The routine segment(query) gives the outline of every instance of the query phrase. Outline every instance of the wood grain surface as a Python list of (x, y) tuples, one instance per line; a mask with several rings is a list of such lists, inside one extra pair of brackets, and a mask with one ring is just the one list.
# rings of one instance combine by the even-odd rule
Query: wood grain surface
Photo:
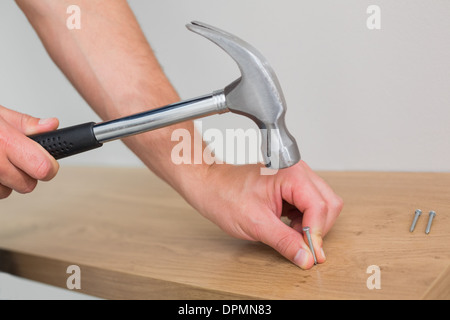
[[(86, 168), (62, 167), (57, 178), (51, 182), (40, 184), (35, 192), (29, 195), (14, 194), (11, 198), (0, 201), (0, 270), (12, 274), (65, 288), (68, 275), (65, 271), (69, 265), (78, 265), (81, 269), (81, 292), (111, 299), (450, 299), (450, 173), (379, 173), (357, 172), (318, 172), (345, 201), (344, 209), (331, 232), (325, 238), (324, 249), (328, 259), (326, 263), (305, 271), (295, 266), (269, 247), (262, 244), (232, 238), (201, 216), (168, 186), (146, 169)], [(381, 289), (369, 290), (366, 285), (368, 277), (367, 268), (372, 265), (380, 266)], [(424, 211), (413, 233), (408, 232), (417, 207)], [(430, 209), (437, 212), (430, 234), (426, 236), (425, 229)]]

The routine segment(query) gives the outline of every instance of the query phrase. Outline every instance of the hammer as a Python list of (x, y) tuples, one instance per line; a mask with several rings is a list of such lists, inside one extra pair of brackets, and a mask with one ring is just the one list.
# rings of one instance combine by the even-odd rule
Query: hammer
[(266, 167), (277, 169), (289, 167), (300, 161), (300, 155), (296, 141), (287, 129), (285, 123), (286, 103), (277, 77), (267, 61), (256, 49), (246, 42), (227, 32), (200, 22), (193, 22), (185, 26), (190, 30), (205, 37), (220, 47), (232, 57), (238, 65), (242, 76), (222, 89), (207, 95), (164, 106), (160, 108), (114, 120), (100, 123), (91, 122), (29, 137), (45, 148), (56, 160), (101, 147), (104, 143), (164, 127), (184, 121), (227, 112), (231, 112), (246, 116), (253, 120), (260, 129), (262, 142), (261, 147), (264, 163)]

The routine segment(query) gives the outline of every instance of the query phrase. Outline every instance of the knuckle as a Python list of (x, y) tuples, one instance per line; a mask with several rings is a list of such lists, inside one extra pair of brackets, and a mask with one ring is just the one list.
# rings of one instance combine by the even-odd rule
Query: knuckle
[(297, 242), (298, 244), (298, 236), (293, 236), (293, 235), (289, 233), (281, 236), (277, 241), (275, 245), (275, 249), (284, 256), (287, 256), (290, 251), (293, 251), (290, 249), (298, 247)]
[(344, 202), (342, 198), (338, 196), (337, 195), (333, 202), (331, 207), (332, 207), (334, 213), (339, 214), (342, 210), (344, 206)]
[(20, 123), (20, 128), (23, 132), (27, 132), (26, 131), (30, 123), (33, 118), (33, 117), (30, 116), (26, 114), (22, 114), (21, 112), (20, 116), (19, 125)]
[(262, 227), (258, 224), (251, 223), (247, 225), (247, 228), (249, 232), (247, 232), (250, 236), (252, 238), (256, 240), (257, 241), (263, 241), (264, 239), (264, 232)]

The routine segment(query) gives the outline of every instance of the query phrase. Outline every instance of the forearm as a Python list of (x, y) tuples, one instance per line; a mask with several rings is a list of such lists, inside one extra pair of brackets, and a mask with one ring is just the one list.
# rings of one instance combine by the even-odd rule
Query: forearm
[[(179, 97), (162, 70), (126, 1), (118, 0), (111, 1), (99, 0), (68, 1), (60, 0), (17, 0), (18, 4), (24, 12), (38, 34), (51, 57), (92, 108), (97, 112), (102, 119), (107, 120), (152, 109), (178, 101)], [(175, 128), (186, 128), (194, 138), (194, 127), (191, 121), (123, 140), (141, 159), (153, 171), (168, 182), (180, 192), (184, 194), (188, 183), (201, 178), (207, 168), (207, 165), (175, 165), (171, 160), (171, 151), (174, 144), (171, 140), (171, 134)], [(67, 7), (72, 4), (77, 4), (81, 9), (82, 24), (80, 30), (70, 30), (66, 27)]]

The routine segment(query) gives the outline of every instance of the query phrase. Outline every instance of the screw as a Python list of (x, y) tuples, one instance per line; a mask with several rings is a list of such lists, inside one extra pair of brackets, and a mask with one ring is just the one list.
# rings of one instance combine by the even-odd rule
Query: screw
[(308, 227), (304, 227), (303, 230), (306, 234), (310, 249), (313, 255), (314, 260), (314, 264), (317, 265), (317, 260), (314, 249), (310, 233), (310, 228)]
[(435, 211), (431, 211), (430, 210), (429, 215), (428, 225), (427, 225), (425, 233), (428, 234), (429, 234), (431, 227), (432, 222), (435, 216), (436, 216), (436, 212)]
[(415, 216), (412, 224), (410, 230), (410, 232), (413, 232), (415, 228), (416, 224), (418, 220), (418, 219), (422, 213), (423, 212), (419, 209), (418, 208), (415, 212)]

